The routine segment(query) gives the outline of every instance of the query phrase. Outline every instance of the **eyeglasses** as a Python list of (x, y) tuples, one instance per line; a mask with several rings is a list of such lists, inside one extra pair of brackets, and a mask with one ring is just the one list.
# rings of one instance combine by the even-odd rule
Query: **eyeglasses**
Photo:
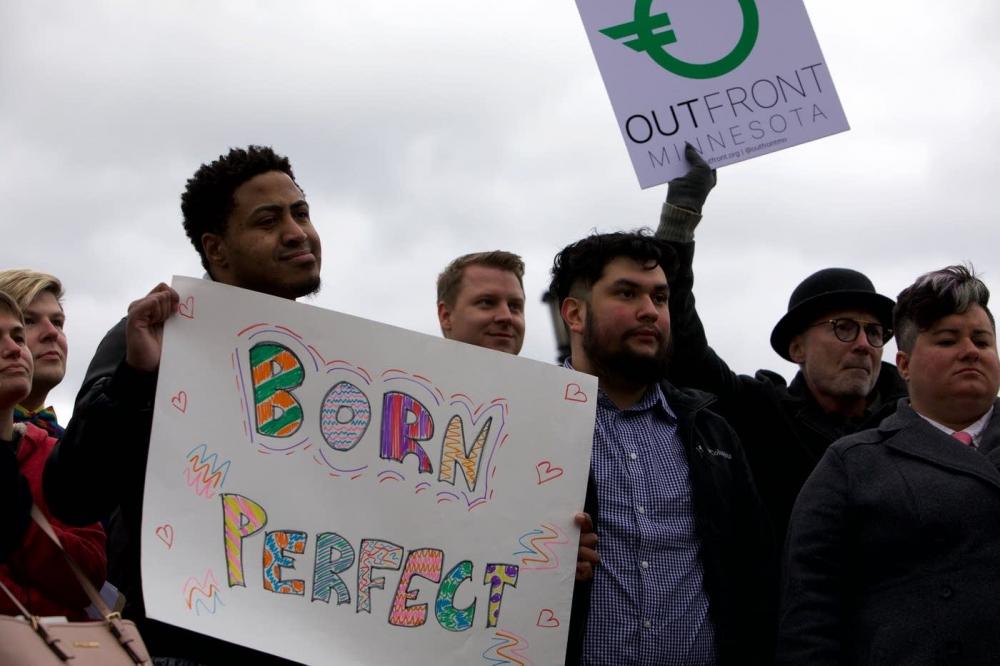
[(884, 327), (879, 322), (861, 321), (849, 318), (838, 318), (814, 323), (810, 327), (820, 326), (829, 324), (838, 340), (849, 343), (856, 340), (861, 329), (863, 327), (868, 342), (872, 347), (881, 348), (892, 337), (893, 329)]

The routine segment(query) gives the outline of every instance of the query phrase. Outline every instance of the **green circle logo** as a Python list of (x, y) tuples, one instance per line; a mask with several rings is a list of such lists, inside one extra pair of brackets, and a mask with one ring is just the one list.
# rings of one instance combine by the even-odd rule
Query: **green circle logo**
[(721, 76), (735, 69), (746, 59), (754, 48), (759, 31), (759, 14), (754, 0), (736, 0), (742, 12), (743, 30), (737, 43), (727, 55), (713, 62), (705, 63), (691, 63), (683, 61), (667, 53), (663, 47), (679, 41), (673, 29), (662, 30), (671, 26), (670, 19), (666, 13), (651, 15), (653, 0), (635, 0), (633, 21), (599, 30), (603, 34), (616, 41), (632, 37), (623, 44), (635, 51), (644, 52), (664, 69), (682, 77), (694, 79), (707, 79)]

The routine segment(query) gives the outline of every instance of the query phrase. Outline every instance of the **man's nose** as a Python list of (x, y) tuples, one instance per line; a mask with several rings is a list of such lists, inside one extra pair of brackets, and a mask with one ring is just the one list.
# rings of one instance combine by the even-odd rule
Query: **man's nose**
[(43, 318), (37, 323), (34, 326), (38, 328), (40, 332), (39, 337), (42, 340), (50, 340), (58, 336), (60, 329), (53, 324), (51, 320), (47, 318)]
[(497, 307), (494, 314), (494, 320), (498, 322), (508, 322), (512, 320), (512, 313), (508, 304), (502, 302)]
[(281, 239), (284, 244), (295, 245), (301, 243), (307, 239), (307, 234), (297, 219), (289, 212), (283, 217), (283, 221), (281, 233), (282, 233)]
[(971, 338), (964, 338), (961, 342), (960, 357), (965, 360), (974, 360), (978, 358), (980, 352), (979, 348)]
[(862, 353), (869, 353), (874, 350), (876, 351), (882, 348), (871, 344), (867, 334), (862, 326), (859, 331), (857, 336), (854, 341), (852, 346), (852, 350)]
[(641, 297), (640, 298), (640, 306), (637, 314), (637, 318), (644, 321), (656, 321), (659, 317), (659, 312), (656, 303), (650, 295), (646, 295)]
[(9, 336), (6, 336), (0, 339), (0, 357), (7, 358), (16, 358), (20, 353), (20, 346), (14, 339)]

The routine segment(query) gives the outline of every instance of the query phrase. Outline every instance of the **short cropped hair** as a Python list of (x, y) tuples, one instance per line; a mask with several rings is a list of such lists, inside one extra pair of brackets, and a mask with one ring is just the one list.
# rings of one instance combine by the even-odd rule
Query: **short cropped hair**
[(22, 311), (14, 297), (13, 297), (4, 291), (0, 291), (0, 313), (9, 314), (17, 319), (24, 326), (24, 319)]
[(187, 182), (185, 190), (181, 197), (181, 207), (185, 232), (199, 254), (204, 268), (209, 269), (207, 258), (201, 240), (204, 233), (223, 234), (235, 205), (234, 195), (237, 188), (247, 181), (259, 175), (273, 171), (283, 172), (296, 182), (288, 158), (277, 154), (270, 147), (251, 145), (246, 148), (234, 148), (209, 164), (203, 164)]
[(60, 303), (64, 295), (62, 284), (59, 279), (49, 274), (28, 269), (9, 269), (0, 271), (0, 290), (13, 297), (22, 311), (28, 308), (38, 295), (46, 291), (51, 293)]
[(676, 261), (676, 254), (667, 243), (654, 237), (647, 228), (634, 231), (599, 234), (593, 234), (566, 247), (554, 257), (550, 290), (561, 304), (574, 290), (589, 291), (602, 276), (606, 265), (617, 258), (623, 257), (632, 259), (650, 269), (659, 264), (669, 279), (672, 274)]
[(935, 322), (949, 315), (966, 313), (974, 304), (982, 307), (995, 331), (995, 320), (988, 307), (989, 290), (973, 271), (972, 267), (954, 265), (922, 275), (911, 285), (899, 293), (893, 312), (894, 327), (898, 349), (904, 352), (911, 352), (919, 333), (930, 329)]
[(484, 266), (514, 273), (523, 291), (523, 277), (526, 266), (520, 256), (510, 252), (499, 250), (467, 254), (459, 257), (450, 263), (438, 277), (437, 282), (437, 299), (439, 303), (443, 303), (449, 307), (453, 307), (457, 299), (465, 268), (472, 266)]

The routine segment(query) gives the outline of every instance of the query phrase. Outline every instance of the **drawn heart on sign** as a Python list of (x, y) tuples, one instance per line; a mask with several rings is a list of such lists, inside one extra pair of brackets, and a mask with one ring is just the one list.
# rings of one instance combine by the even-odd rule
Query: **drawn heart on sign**
[(574, 383), (569, 383), (566, 387), (564, 395), (564, 400), (582, 403), (586, 403), (588, 399), (586, 394), (578, 384)]
[(186, 413), (187, 401), (187, 396), (186, 392), (182, 390), (171, 398), (171, 403), (173, 407), (182, 413)]
[(554, 628), (560, 626), (560, 622), (551, 609), (543, 609), (539, 614), (536, 625), (541, 628)]
[(183, 317), (190, 319), (194, 318), (194, 296), (188, 296), (184, 301), (179, 304), (178, 309), (178, 314)]
[(536, 472), (538, 476), (538, 485), (541, 485), (550, 481), (563, 475), (564, 471), (563, 468), (554, 466), (547, 460), (543, 460), (536, 464)]
[(174, 539), (174, 530), (171, 524), (165, 524), (156, 528), (155, 531), (156, 536), (167, 546), (168, 550), (172, 548), (172, 544)]

